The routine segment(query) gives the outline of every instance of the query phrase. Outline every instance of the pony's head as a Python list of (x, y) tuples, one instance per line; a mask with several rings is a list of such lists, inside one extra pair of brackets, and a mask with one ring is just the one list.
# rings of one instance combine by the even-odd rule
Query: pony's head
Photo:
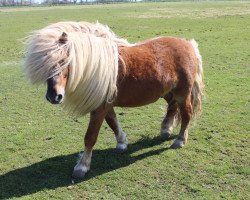
[[(67, 80), (69, 75), (69, 67), (65, 67), (67, 68), (63, 68), (63, 70), (58, 72), (58, 73), (47, 79), (47, 89), (46, 98), (50, 103), (55, 104), (59, 104), (63, 102), (65, 95), (65, 89), (67, 84)], [(64, 31), (58, 41), (58, 44), (64, 45), (68, 41), (67, 39), (67, 35)], [(64, 63), (67, 58), (67, 55), (65, 51), (65, 55), (63, 59), (53, 67), (56, 68), (61, 68), (61, 64)]]
[(46, 98), (50, 103), (55, 104), (59, 104), (63, 102), (65, 95), (65, 89), (67, 84), (67, 80), (69, 75), (69, 68), (67, 67), (61, 72), (52, 77), (47, 80), (47, 89)]
[(118, 46), (126, 46), (131, 45), (123, 39), (118, 38), (108, 27), (98, 23), (93, 24), (86, 22), (61, 22), (47, 26), (40, 30), (34, 32), (29, 38), (27, 44), (27, 51), (24, 65), (26, 73), (32, 83), (47, 83), (48, 88), (46, 96), (47, 100), (54, 104), (62, 103), (69, 111), (77, 115), (83, 115), (95, 109), (103, 103), (111, 103), (115, 98), (117, 90), (116, 84), (118, 71)]

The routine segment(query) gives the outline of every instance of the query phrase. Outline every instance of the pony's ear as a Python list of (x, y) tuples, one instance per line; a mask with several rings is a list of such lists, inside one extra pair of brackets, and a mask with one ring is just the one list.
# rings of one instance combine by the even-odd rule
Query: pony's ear
[(59, 42), (63, 44), (65, 44), (68, 40), (68, 38), (66, 37), (68, 37), (66, 33), (64, 32), (63, 32), (59, 39)]

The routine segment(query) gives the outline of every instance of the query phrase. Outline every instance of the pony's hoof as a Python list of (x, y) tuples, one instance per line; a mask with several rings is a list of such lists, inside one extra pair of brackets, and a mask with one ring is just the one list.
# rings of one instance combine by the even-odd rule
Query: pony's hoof
[(118, 154), (122, 154), (122, 153), (126, 152), (126, 150), (120, 149), (116, 149), (115, 148), (114, 153)]
[(118, 143), (115, 150), (116, 153), (122, 153), (126, 151), (127, 149), (127, 144), (123, 143)]
[(185, 144), (183, 140), (177, 139), (176, 139), (172, 145), (171, 144), (170, 148), (175, 149), (182, 148)]
[(161, 140), (164, 141), (168, 140), (169, 139), (171, 134), (168, 132), (163, 132), (165, 133), (161, 132)]
[(87, 172), (88, 170), (89, 172), (90, 167), (85, 165), (82, 165), (82, 164), (78, 162), (78, 163), (74, 168), (72, 175), (72, 183), (74, 179), (75, 180), (79, 180), (77, 181), (82, 180), (83, 180), (84, 177)]
[(72, 174), (72, 183), (77, 182), (83, 180), (86, 172), (85, 172), (81, 170), (74, 170)]

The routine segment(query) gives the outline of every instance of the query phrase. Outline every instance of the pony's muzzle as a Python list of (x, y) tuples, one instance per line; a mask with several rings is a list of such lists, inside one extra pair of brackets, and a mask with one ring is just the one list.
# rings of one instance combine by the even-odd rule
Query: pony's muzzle
[(65, 96), (61, 94), (51, 95), (48, 93), (46, 94), (46, 98), (50, 103), (55, 104), (59, 104), (63, 102), (64, 97)]
[(55, 104), (59, 104), (63, 102), (65, 93), (65, 88), (57, 83), (60, 82), (56, 79), (60, 78), (58, 74), (56, 77), (53, 77), (47, 80), (48, 90), (47, 88), (46, 98), (50, 103)]

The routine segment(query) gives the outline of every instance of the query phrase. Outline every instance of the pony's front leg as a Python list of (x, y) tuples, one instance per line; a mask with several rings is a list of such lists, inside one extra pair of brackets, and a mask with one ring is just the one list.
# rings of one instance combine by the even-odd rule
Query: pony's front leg
[(115, 134), (115, 135), (117, 142), (116, 151), (119, 153), (121, 153), (127, 150), (128, 141), (127, 140), (126, 135), (123, 131), (119, 123), (115, 113), (114, 108), (111, 108), (107, 114), (105, 118), (106, 121)]
[(89, 124), (84, 140), (84, 144), (85, 148), (83, 153), (81, 156), (81, 157), (74, 168), (74, 170), (72, 176), (73, 179), (83, 179), (86, 172), (89, 171), (90, 167), (93, 146), (94, 146), (97, 140), (98, 134), (101, 126), (106, 114), (107, 114), (107, 110), (104, 108), (100, 108), (90, 113), (90, 120)]

